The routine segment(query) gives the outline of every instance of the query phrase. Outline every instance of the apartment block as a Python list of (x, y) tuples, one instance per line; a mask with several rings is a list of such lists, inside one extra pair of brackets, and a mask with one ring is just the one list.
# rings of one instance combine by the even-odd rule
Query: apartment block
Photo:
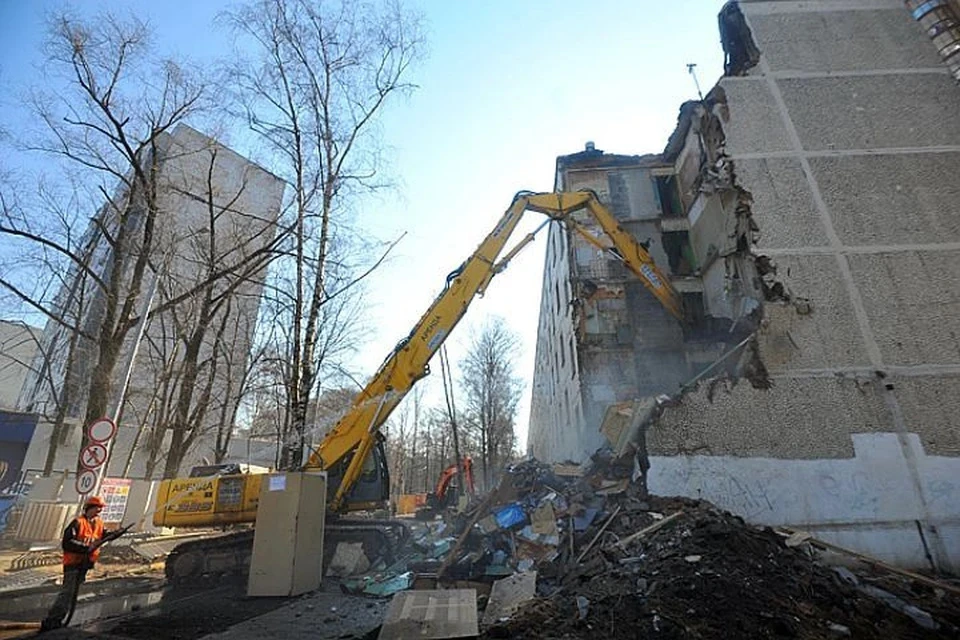
[[(117, 438), (140, 452), (114, 450), (108, 473), (120, 474), (131, 460), (130, 473), (136, 475), (144, 472), (143, 453), (150, 437), (137, 438), (131, 434), (165, 429), (178, 388), (177, 369), (182, 362), (188, 338), (202, 312), (200, 297), (187, 295), (214, 274), (244, 263), (244, 258), (261, 252), (274, 240), (284, 187), (280, 179), (225, 146), (187, 126), (181, 124), (157, 143), (158, 206), (153, 255), (135, 316), (152, 315), (144, 327), (142, 339), (137, 340), (139, 328), (130, 329), (114, 374), (110, 411), (115, 417), (128, 371), (130, 375), (122, 409), (121, 431), (129, 430), (131, 435)], [(225, 418), (232, 421), (235, 397), (253, 336), (266, 261), (254, 268), (245, 267), (214, 281), (211, 295), (221, 302), (210, 308), (209, 327), (200, 345), (195, 401), (209, 404), (192, 460), (212, 456), (213, 446), (208, 440)], [(97, 359), (96, 342), (80, 337), (71, 370), (67, 372), (71, 332), (52, 320), (44, 329), (41, 344), (19, 396), (18, 410), (40, 414), (39, 438), (51, 438), (50, 425), (66, 384), (69, 388), (66, 416), (70, 428), (62, 436), (55, 468), (75, 468), (90, 374)], [(81, 310), (78, 324), (90, 335), (96, 335), (103, 314), (105, 295), (91, 280), (74, 270), (57, 298), (59, 312), (67, 318)], [(100, 229), (112, 225), (108, 206), (99, 214), (99, 224), (90, 224), (82, 244), (90, 249), (90, 269), (105, 280), (114, 261), (125, 257), (114, 256)], [(162, 439), (153, 446), (163, 452)], [(135, 214), (130, 224), (142, 224)], [(175, 307), (165, 304), (183, 298)]]
[(557, 188), (592, 188), (665, 268), (684, 297), (689, 320), (677, 325), (644, 290), (607, 261), (555, 227), (548, 244), (530, 435), (532, 453), (549, 460), (584, 460), (601, 444), (623, 445), (600, 428), (627, 424), (651, 492), (705, 498), (756, 523), (804, 528), (827, 540), (906, 566), (951, 571), (960, 566), (960, 341), (960, 287), (956, 273), (960, 249), (960, 98), (954, 53), (960, 46), (952, 4), (865, 0), (728, 2), (720, 14), (721, 39), (727, 56), (727, 73), (702, 101), (687, 103), (663, 154), (619, 157), (590, 149), (558, 159)]

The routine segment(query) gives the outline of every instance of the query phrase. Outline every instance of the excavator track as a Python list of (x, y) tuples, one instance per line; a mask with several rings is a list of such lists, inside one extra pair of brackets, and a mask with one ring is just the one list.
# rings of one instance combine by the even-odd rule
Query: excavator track
[[(172, 584), (181, 584), (194, 581), (243, 576), (248, 574), (253, 547), (254, 529), (248, 529), (215, 537), (187, 541), (174, 548), (166, 558), (165, 571), (167, 581)], [(328, 566), (338, 544), (342, 542), (361, 543), (365, 554), (372, 563), (379, 559), (389, 564), (393, 562), (410, 539), (410, 532), (407, 524), (398, 520), (343, 519), (339, 518), (328, 523), (324, 530), (323, 567)]]

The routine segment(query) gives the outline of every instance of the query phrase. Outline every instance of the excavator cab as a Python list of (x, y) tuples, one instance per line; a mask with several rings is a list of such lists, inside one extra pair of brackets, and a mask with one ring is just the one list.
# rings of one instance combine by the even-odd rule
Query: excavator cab
[[(341, 510), (349, 512), (365, 510), (370, 511), (387, 508), (389, 502), (390, 480), (385, 447), (385, 437), (377, 432), (377, 440), (363, 464), (359, 477), (346, 497)], [(349, 454), (327, 470), (328, 484), (328, 503), (333, 500), (353, 456)]]

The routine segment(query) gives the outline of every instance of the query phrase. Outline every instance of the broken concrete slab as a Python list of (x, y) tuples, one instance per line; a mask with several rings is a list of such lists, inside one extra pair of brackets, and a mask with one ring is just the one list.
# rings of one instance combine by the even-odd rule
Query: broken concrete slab
[(451, 590), (431, 590), (402, 592), (395, 595), (387, 611), (379, 636), (379, 640), (405, 640), (411, 638), (419, 638), (424, 640), (435, 639), (473, 637), (479, 634), (476, 600), (476, 591), (472, 589), (453, 589)]
[(483, 626), (488, 626), (509, 618), (521, 604), (532, 599), (536, 592), (536, 571), (527, 571), (499, 580), (494, 583), (482, 621)]
[(600, 430), (606, 438), (617, 456), (627, 453), (630, 444), (637, 440), (641, 427), (653, 417), (658, 405), (657, 398), (648, 397), (632, 402), (622, 402), (613, 404), (608, 407), (601, 424)]
[(340, 542), (337, 545), (327, 571), (327, 576), (338, 577), (346, 577), (361, 574), (365, 572), (370, 568), (370, 564), (369, 560), (363, 551), (363, 542), (352, 543), (348, 542)]

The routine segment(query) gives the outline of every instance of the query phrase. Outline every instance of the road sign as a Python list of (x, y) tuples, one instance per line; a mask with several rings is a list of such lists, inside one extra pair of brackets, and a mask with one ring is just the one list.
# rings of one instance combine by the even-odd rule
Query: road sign
[(98, 443), (90, 443), (81, 451), (80, 458), (80, 462), (83, 467), (90, 470), (94, 470), (101, 466), (107, 459), (107, 449), (105, 445)]
[(91, 423), (88, 428), (87, 433), (90, 440), (96, 443), (103, 443), (109, 441), (116, 433), (117, 429), (115, 423), (107, 417), (103, 417)]
[(91, 492), (96, 486), (98, 479), (96, 472), (89, 469), (85, 469), (77, 475), (75, 486), (78, 493), (82, 495), (85, 495)]

